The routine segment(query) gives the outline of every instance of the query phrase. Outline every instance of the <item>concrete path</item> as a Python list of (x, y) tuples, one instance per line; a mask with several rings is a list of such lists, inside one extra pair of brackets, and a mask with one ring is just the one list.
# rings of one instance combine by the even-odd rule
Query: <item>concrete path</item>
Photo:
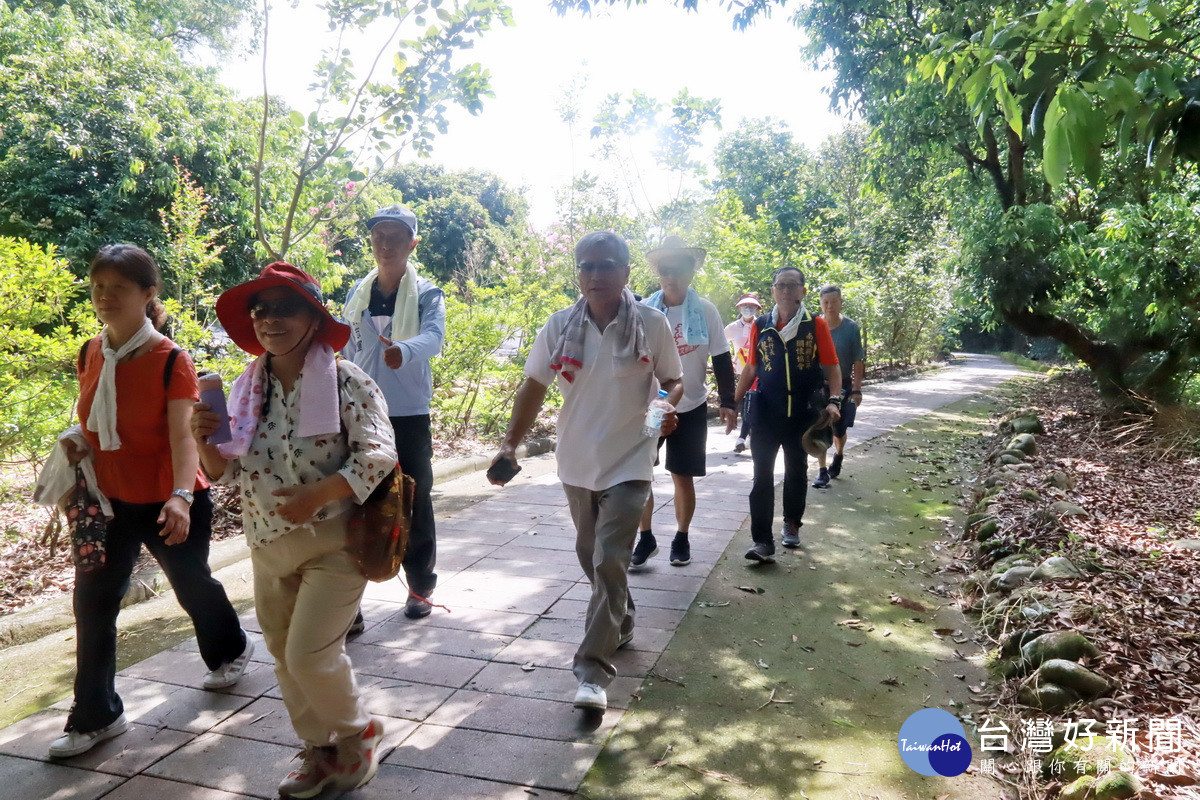
[[(641, 684), (654, 667), (713, 566), (746, 520), (751, 460), (730, 454), (733, 438), (710, 428), (708, 476), (697, 481), (698, 511), (692, 530), (693, 563), (670, 569), (661, 553), (653, 572), (630, 575), (639, 615), (633, 644), (615, 658), (621, 676), (609, 690), (610, 710), (600, 721), (574, 709), (570, 658), (580, 637), (589, 588), (575, 560), (573, 531), (561, 489), (552, 474), (517, 481), (484, 501), (439, 520), (439, 587), (435, 600), (450, 607), (416, 623), (403, 617), (404, 590), (397, 581), (369, 585), (364, 606), (369, 628), (348, 647), (372, 712), (387, 717), (386, 757), (375, 780), (352, 798), (441, 797), (463, 800), (477, 798), (567, 797), (576, 789)], [(18, 799), (127, 800), (161, 796), (174, 800), (231, 800), (276, 797), (276, 787), (298, 749), (275, 684), (270, 656), (260, 642), (251, 670), (238, 686), (219, 693), (199, 689), (204, 670), (193, 640), (121, 671), (118, 683), (133, 730), (79, 757), (55, 765), (44, 760), (47, 745), (61, 730), (70, 698), (0, 731), (0, 774), (5, 796)], [(955, 366), (923, 378), (871, 388), (856, 427), (854, 445), (930, 410), (1000, 384), (1017, 371), (993, 357), (965, 356)], [(674, 528), (669, 479), (660, 472), (655, 478), (656, 528), (668, 538)], [(243, 618), (247, 630), (258, 630), (252, 612)]]

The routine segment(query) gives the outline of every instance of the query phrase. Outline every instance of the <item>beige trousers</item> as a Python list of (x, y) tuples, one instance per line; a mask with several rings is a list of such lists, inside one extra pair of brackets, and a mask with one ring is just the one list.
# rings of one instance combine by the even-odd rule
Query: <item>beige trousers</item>
[(307, 744), (321, 746), (363, 730), (369, 721), (345, 647), (345, 636), (356, 614), (366, 582), (345, 549), (345, 518), (339, 518), (316, 525), (316, 535), (296, 531), (251, 550), (257, 615), (268, 650), (275, 658), (275, 670), (282, 697), (297, 735)]
[(649, 497), (650, 481), (627, 481), (601, 491), (594, 491), (570, 485), (563, 485), (577, 534), (576, 551), (580, 565), (591, 583), (592, 591), (585, 621), (585, 635), (573, 659), (573, 672), (579, 681), (607, 687), (617, 674), (611, 660), (622, 636), (632, 633), (634, 625), (634, 603), (628, 589), (628, 569), (641, 515)]

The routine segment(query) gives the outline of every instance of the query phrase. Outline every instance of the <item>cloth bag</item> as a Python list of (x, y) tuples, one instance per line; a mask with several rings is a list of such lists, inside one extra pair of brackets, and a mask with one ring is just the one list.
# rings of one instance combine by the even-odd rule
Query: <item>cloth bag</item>
[(78, 570), (88, 572), (104, 566), (106, 562), (106, 543), (108, 520), (99, 500), (92, 496), (83, 470), (77, 466), (75, 484), (66, 503), (65, 513), (71, 533), (71, 549), (73, 562)]
[(404, 474), (397, 463), (393, 472), (378, 485), (367, 499), (352, 510), (347, 523), (347, 549), (355, 560), (363, 576), (372, 581), (379, 582), (389, 580), (398, 574), (405, 555), (410, 534), (415, 492), (415, 481), (412, 476)]

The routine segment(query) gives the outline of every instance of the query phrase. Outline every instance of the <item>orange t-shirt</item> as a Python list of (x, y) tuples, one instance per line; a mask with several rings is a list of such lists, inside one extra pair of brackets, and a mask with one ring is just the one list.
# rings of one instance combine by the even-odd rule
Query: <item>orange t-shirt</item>
[[(162, 503), (169, 498), (175, 485), (168, 426), (167, 401), (180, 399), (199, 400), (198, 378), (189, 355), (181, 351), (175, 360), (168, 387), (164, 390), (163, 375), (168, 357), (176, 345), (165, 337), (147, 353), (116, 365), (117, 431), (121, 441), (120, 449), (113, 451), (100, 451), (98, 434), (86, 428), (103, 363), (99, 341), (97, 337), (88, 343), (83, 368), (79, 373), (80, 395), (77, 408), (84, 435), (92, 446), (99, 488), (107, 497), (131, 503)], [(208, 488), (208, 483), (198, 469), (194, 490)]]
[[(824, 367), (839, 363), (831, 334), (826, 321), (821, 317), (813, 317), (814, 323), (814, 329), (819, 361)], [(748, 351), (747, 364), (752, 365), (757, 365), (757, 344), (759, 332), (756, 321), (751, 323), (747, 346)]]

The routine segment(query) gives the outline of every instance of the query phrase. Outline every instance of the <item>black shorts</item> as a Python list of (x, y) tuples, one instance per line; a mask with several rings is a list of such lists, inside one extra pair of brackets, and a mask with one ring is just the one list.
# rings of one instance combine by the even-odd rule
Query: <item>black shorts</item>
[(833, 425), (833, 433), (835, 437), (842, 438), (846, 437), (848, 428), (853, 427), (856, 414), (856, 403), (844, 397), (841, 409), (841, 418)]
[(660, 437), (658, 445), (660, 449), (666, 441), (666, 469), (671, 473), (685, 476), (700, 477), (706, 475), (707, 404), (702, 404), (693, 410), (678, 414), (678, 427), (668, 436)]

